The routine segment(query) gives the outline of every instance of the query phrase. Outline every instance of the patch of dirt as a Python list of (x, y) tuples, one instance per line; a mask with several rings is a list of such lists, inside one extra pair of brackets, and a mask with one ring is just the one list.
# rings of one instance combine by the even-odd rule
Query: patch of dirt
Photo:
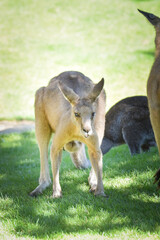
[(9, 121), (3, 120), (5, 121), (0, 121), (0, 134), (18, 133), (20, 133), (28, 131), (34, 130), (35, 126), (34, 121), (23, 120), (21, 121)]

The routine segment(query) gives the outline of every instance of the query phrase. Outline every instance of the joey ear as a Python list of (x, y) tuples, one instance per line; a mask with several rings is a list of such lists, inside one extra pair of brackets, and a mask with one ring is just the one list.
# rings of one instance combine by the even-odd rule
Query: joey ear
[(158, 23), (159, 21), (160, 23), (160, 18), (151, 13), (146, 12), (138, 9), (139, 12), (145, 16), (152, 25), (156, 26)]
[(100, 82), (95, 85), (92, 91), (89, 96), (89, 98), (90, 98), (92, 102), (94, 102), (100, 94), (103, 88), (104, 84), (104, 78), (102, 78)]
[(66, 99), (67, 100), (73, 105), (74, 105), (78, 102), (79, 96), (70, 88), (59, 82), (58, 87), (59, 85), (59, 88), (63, 95)]

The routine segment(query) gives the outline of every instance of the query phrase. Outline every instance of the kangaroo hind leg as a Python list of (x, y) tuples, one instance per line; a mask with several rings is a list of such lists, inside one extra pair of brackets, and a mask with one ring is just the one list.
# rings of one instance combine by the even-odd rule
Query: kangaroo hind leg
[(40, 97), (38, 96), (36, 96), (35, 107), (35, 130), (36, 138), (38, 143), (40, 154), (40, 173), (39, 184), (30, 194), (30, 196), (36, 196), (42, 193), (51, 183), (50, 174), (49, 175), (48, 156), (48, 148), (49, 142), (51, 135), (51, 130), (47, 120), (44, 113), (43, 104), (41, 104)]
[(60, 167), (62, 156), (62, 150), (64, 146), (62, 138), (63, 134), (62, 135), (57, 131), (55, 134), (55, 135), (52, 142), (51, 149), (50, 153), (52, 166), (53, 184), (53, 198), (57, 198), (62, 197), (62, 193), (59, 178), (59, 173)]

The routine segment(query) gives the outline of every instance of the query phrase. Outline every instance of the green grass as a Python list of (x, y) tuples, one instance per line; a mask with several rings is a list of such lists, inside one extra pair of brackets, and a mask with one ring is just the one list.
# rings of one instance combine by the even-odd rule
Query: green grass
[(159, 165), (159, 160), (158, 153), (156, 148), (152, 148), (150, 152), (131, 157), (127, 146), (125, 145), (112, 149), (109, 153), (104, 156), (103, 178), (105, 191), (109, 198), (96, 197), (89, 192), (88, 180), (89, 170), (77, 170), (73, 165), (68, 154), (64, 151), (60, 174), (60, 179), (63, 195), (62, 199), (51, 199), (52, 187), (49, 187), (42, 195), (37, 198), (28, 197), (28, 193), (36, 187), (38, 183), (39, 173), (39, 153), (34, 134), (34, 132), (29, 133), (13, 134), (0, 136), (0, 239), (76, 239), (159, 239), (160, 233), (160, 199), (155, 185), (153, 185), (153, 176)]
[(1, 34), (0, 41), (0, 84), (1, 88), (0, 97), (0, 119), (33, 119), (34, 115), (33, 111), (34, 93), (39, 87), (47, 84), (50, 78), (65, 70), (76, 70), (84, 73), (96, 82), (105, 77), (105, 87), (107, 94), (107, 109), (117, 101), (127, 96), (134, 95), (146, 94), (146, 83), (149, 72), (154, 59), (154, 29), (137, 10), (137, 8), (155, 13), (160, 16), (160, 0), (153, 0), (147, 1), (141, 0), (101, 0), (97, 1), (93, 0), (83, 0), (79, 1), (75, 0), (39, 0), (20, 0), (0, 0), (1, 13), (0, 30)]
[[(160, 16), (160, 0), (146, 0), (101, 0), (97, 1), (93, 0), (70, 1), (64, 0), (20, 0), (0, 0), (1, 13), (0, 30), (1, 34), (0, 41), (0, 119), (34, 119), (33, 107), (35, 91), (42, 86), (47, 85), (49, 79), (63, 71), (70, 70), (81, 71), (96, 82), (105, 77), (105, 88), (107, 95), (107, 109), (117, 101), (128, 96), (146, 94), (146, 83), (150, 69), (154, 59), (154, 30), (139, 12), (137, 8), (148, 11)], [(96, 239), (159, 239), (160, 233), (160, 198), (153, 181), (153, 176), (159, 165), (159, 159), (157, 149), (152, 147), (151, 152), (131, 157), (126, 145), (112, 149), (104, 158), (104, 183), (105, 191), (109, 198), (97, 198), (90, 194), (87, 181), (89, 170), (79, 170), (75, 169), (67, 153), (63, 153), (63, 160), (61, 165), (60, 178), (64, 198), (55, 200), (51, 199), (52, 187), (48, 188), (40, 198), (31, 199), (27, 194), (37, 186), (39, 175), (39, 153), (34, 134), (33, 133), (15, 134), (0, 136), (0, 239), (23, 239), (27, 240), (38, 239)]]

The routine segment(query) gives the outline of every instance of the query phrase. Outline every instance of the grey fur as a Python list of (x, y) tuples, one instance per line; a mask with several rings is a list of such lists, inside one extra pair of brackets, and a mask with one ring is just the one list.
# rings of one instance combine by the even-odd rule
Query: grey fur
[(137, 154), (143, 151), (148, 151), (150, 147), (156, 145), (155, 140), (149, 116), (148, 103), (146, 96), (132, 96), (134, 97), (129, 97), (122, 100), (118, 102), (106, 113), (105, 118), (106, 122), (105, 123), (105, 130), (104, 137), (102, 142), (101, 149), (103, 154), (107, 153), (111, 148), (125, 143), (128, 145), (131, 155)]

